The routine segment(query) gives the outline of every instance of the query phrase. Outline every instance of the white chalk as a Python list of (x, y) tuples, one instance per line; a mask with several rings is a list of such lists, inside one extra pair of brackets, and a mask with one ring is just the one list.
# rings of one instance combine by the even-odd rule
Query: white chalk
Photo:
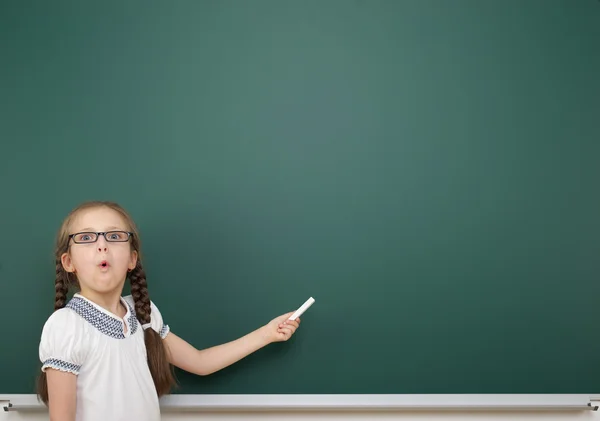
[(315, 301), (313, 297), (310, 297), (302, 306), (295, 311), (293, 315), (289, 317), (289, 320), (294, 320), (301, 316)]

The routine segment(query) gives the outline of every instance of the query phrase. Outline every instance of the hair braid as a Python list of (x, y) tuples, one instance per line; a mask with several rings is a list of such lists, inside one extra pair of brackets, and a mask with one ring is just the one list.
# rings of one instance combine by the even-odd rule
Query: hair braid
[(145, 272), (142, 267), (141, 262), (138, 260), (135, 268), (130, 272), (129, 277), (131, 285), (131, 293), (134, 300), (136, 315), (137, 319), (143, 324), (150, 323), (151, 319), (150, 315), (151, 311), (151, 307)]
[(56, 263), (55, 293), (55, 298), (54, 309), (55, 311), (64, 307), (65, 307), (66, 303), (69, 285), (69, 281), (68, 276), (62, 265), (60, 260), (57, 258)]
[[(147, 352), (148, 365), (159, 397), (170, 392), (171, 387), (175, 384), (172, 368), (169, 361), (166, 348), (158, 332), (151, 328), (144, 329), (144, 336)], [(151, 303), (148, 291), (146, 277), (140, 261), (138, 261), (135, 268), (130, 272), (129, 277), (131, 285), (131, 294), (134, 300), (136, 316), (140, 323), (144, 324), (151, 323)]]

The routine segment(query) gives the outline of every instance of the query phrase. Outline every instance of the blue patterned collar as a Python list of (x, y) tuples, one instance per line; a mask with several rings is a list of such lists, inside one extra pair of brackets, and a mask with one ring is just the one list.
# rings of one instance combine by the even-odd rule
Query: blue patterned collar
[[(134, 310), (124, 298), (120, 297), (121, 302), (127, 310), (126, 314), (123, 319), (81, 295), (76, 293), (71, 300), (67, 303), (66, 307), (74, 311), (102, 333), (116, 339), (123, 339), (132, 335), (137, 331), (138, 323)], [(125, 323), (127, 326), (127, 332), (124, 331)]]

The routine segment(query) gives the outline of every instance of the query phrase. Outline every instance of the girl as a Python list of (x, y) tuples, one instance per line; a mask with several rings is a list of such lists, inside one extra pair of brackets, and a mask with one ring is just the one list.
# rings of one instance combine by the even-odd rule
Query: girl
[[(63, 222), (58, 234), (56, 248), (55, 310), (43, 326), (39, 348), (42, 371), (38, 384), (38, 395), (48, 407), (51, 421), (106, 421), (133, 420), (160, 421), (159, 397), (168, 393), (175, 383), (172, 370), (173, 365), (197, 375), (207, 375), (228, 366), (272, 342), (289, 340), (299, 326), (300, 320), (290, 321), (291, 312), (276, 318), (267, 324), (234, 341), (204, 350), (198, 350), (171, 332), (155, 303), (150, 300), (140, 254), (140, 239), (135, 224), (127, 212), (115, 202), (87, 202), (74, 209)], [(121, 296), (126, 277), (131, 281), (131, 296)], [(67, 293), (71, 286), (79, 290), (67, 302)]]

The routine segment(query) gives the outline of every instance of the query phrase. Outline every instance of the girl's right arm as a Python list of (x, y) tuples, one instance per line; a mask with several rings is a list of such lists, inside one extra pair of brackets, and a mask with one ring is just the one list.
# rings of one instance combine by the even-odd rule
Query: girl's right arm
[(84, 330), (85, 320), (69, 308), (63, 308), (54, 312), (45, 323), (43, 328), (39, 348), (39, 358), (42, 364), (42, 369), (46, 374), (48, 402), (48, 407), (51, 421), (75, 421), (76, 417), (77, 391), (77, 382), (80, 369), (85, 362), (90, 341)]
[(76, 415), (76, 382), (77, 378), (75, 374), (54, 369), (48, 368), (46, 370), (48, 393), (49, 400), (48, 405), (49, 409), (50, 421), (75, 421)]

